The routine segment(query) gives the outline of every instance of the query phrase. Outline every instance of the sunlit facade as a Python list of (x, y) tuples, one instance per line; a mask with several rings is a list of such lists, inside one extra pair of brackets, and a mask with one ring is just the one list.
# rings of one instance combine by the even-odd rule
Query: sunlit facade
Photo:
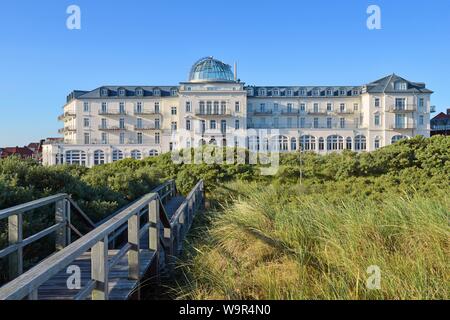
[(44, 146), (44, 163), (49, 165), (66, 163), (90, 166), (117, 161), (126, 158), (141, 159), (177, 149), (209, 144), (246, 147), (253, 150), (306, 151), (321, 153), (337, 152), (347, 149), (357, 152), (372, 151), (403, 139), (419, 135), (428, 137), (430, 133), (430, 97), (432, 93), (424, 84), (409, 81), (394, 74), (362, 86), (249, 86), (237, 79), (236, 72), (228, 65), (211, 57), (206, 57), (196, 62), (192, 67), (187, 81), (174, 86), (104, 86), (91, 91), (74, 91), (67, 98), (63, 114), (58, 118), (65, 123), (60, 132), (64, 137), (64, 144), (49, 144)]

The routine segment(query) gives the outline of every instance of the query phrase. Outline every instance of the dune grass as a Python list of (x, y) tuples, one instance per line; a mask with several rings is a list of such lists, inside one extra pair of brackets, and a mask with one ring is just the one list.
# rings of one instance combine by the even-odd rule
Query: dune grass
[[(325, 194), (305, 194), (295, 186), (278, 187), (239, 183), (230, 185), (225, 198), (222, 194), (223, 209), (209, 212), (205, 221), (200, 221), (198, 230), (187, 243), (191, 243), (178, 269), (181, 280), (176, 291), (178, 298), (205, 299), (449, 299), (449, 235), (448, 221), (450, 209), (450, 199), (445, 191), (431, 196), (418, 194), (384, 194), (383, 200), (357, 199), (342, 195), (342, 199), (331, 199)], [(369, 290), (366, 285), (368, 277), (367, 268), (374, 265), (381, 269), (381, 289)]]

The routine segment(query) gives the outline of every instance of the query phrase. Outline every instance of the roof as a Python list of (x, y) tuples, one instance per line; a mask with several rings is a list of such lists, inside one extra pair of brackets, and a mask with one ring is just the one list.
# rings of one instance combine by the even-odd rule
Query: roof
[(18, 155), (22, 157), (32, 157), (34, 152), (27, 147), (7, 147), (2, 149), (2, 157), (6, 157), (16, 155)]
[(450, 119), (450, 114), (447, 114), (443, 112), (440, 113), (434, 117), (431, 121), (436, 120), (441, 120)]
[[(382, 78), (368, 84), (365, 87), (368, 93), (397, 93), (401, 92), (414, 93), (432, 93), (434, 92), (426, 88), (424, 83), (418, 83), (409, 81), (399, 76), (394, 73), (394, 74)], [(400, 90), (396, 89), (395, 84), (399, 82), (406, 83), (406, 90)]]

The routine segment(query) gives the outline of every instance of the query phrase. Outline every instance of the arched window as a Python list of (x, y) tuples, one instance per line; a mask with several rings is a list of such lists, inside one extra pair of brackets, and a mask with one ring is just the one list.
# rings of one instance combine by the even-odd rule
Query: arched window
[(140, 160), (142, 159), (142, 155), (141, 151), (137, 150), (133, 150), (132, 152), (131, 150), (131, 158), (135, 159), (136, 160)]
[(327, 138), (327, 150), (335, 151), (336, 150), (343, 150), (343, 136), (333, 135), (328, 137)]
[(217, 144), (217, 142), (215, 138), (212, 138), (209, 142), (210, 145), (212, 145), (216, 146)]
[(154, 150), (150, 150), (149, 152), (149, 156), (151, 157), (154, 157), (159, 155), (159, 152), (158, 151), (153, 149)]
[(319, 151), (323, 151), (324, 149), (324, 138), (320, 137), (319, 140), (319, 145), (318, 143)]
[(296, 149), (297, 151), (297, 141), (295, 137), (292, 137), (291, 140), (291, 150), (295, 151)]
[(260, 150), (260, 141), (259, 136), (251, 136), (250, 138), (249, 136), (249, 141), (248, 146), (249, 144), (249, 150), (253, 151), (257, 151)]
[(94, 165), (100, 165), (105, 163), (105, 153), (103, 151), (99, 150), (98, 150), (94, 152)]
[(374, 149), (376, 150), (380, 148), (381, 146), (381, 138), (377, 136), (376, 138), (375, 136), (374, 143)]
[(124, 157), (123, 152), (119, 150), (115, 149), (117, 150), (113, 150), (112, 157), (112, 161), (114, 162), (122, 160)]
[[(302, 150), (305, 151), (314, 151), (316, 148), (316, 139), (314, 136), (306, 135), (305, 135), (300, 138), (300, 145)], [(323, 144), (323, 140), (322, 138), (322, 142)]]
[(288, 143), (289, 141), (287, 137), (285, 136), (276, 136), (272, 138), (271, 139), (271, 146), (273, 151), (287, 151), (288, 149)]
[(366, 137), (363, 135), (359, 135), (355, 137), (355, 150), (358, 151), (362, 151), (366, 150), (367, 145), (366, 142)]
[(391, 143), (393, 144), (399, 141), (404, 139), (408, 139), (408, 137), (403, 135), (397, 135), (393, 137), (392, 136)]
[(352, 150), (352, 139), (351, 137), (347, 137), (346, 140), (346, 149), (348, 150)]
[(86, 153), (83, 151), (76, 150), (66, 151), (66, 163), (70, 165), (77, 165), (86, 166)]

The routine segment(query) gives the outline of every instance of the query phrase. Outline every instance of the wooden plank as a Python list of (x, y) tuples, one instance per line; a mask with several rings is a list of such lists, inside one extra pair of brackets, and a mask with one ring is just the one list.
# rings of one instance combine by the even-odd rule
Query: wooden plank
[(36, 200), (23, 204), (18, 205), (13, 207), (1, 210), (0, 211), (0, 220), (8, 217), (15, 214), (19, 213), (23, 213), (46, 205), (51, 204), (59, 200), (63, 199), (68, 196), (65, 194), (59, 194), (52, 196), (41, 199)]
[(67, 210), (66, 204), (64, 199), (57, 201), (55, 207), (55, 218), (56, 224), (58, 224), (62, 225), (56, 232), (55, 246), (57, 251), (61, 250), (67, 246), (67, 230), (66, 226), (67, 222)]
[(140, 243), (139, 239), (140, 227), (140, 216), (138, 212), (129, 218), (128, 223), (128, 243), (130, 247), (128, 254), (129, 279), (135, 280), (139, 280), (140, 276), (139, 274), (140, 260)]
[(23, 229), (23, 218), (21, 213), (17, 213), (19, 214), (12, 215), (8, 217), (8, 239), (9, 245), (17, 245), (17, 249), (9, 255), (8, 259), (9, 263), (8, 265), (9, 277), (11, 280), (23, 273), (23, 249), (22, 245)]
[(109, 280), (108, 281), (109, 274), (108, 251), (108, 240), (106, 236), (104, 239), (95, 244), (91, 251), (91, 278), (95, 281), (95, 285), (92, 294), (92, 300), (108, 300), (109, 290), (108, 286)]

